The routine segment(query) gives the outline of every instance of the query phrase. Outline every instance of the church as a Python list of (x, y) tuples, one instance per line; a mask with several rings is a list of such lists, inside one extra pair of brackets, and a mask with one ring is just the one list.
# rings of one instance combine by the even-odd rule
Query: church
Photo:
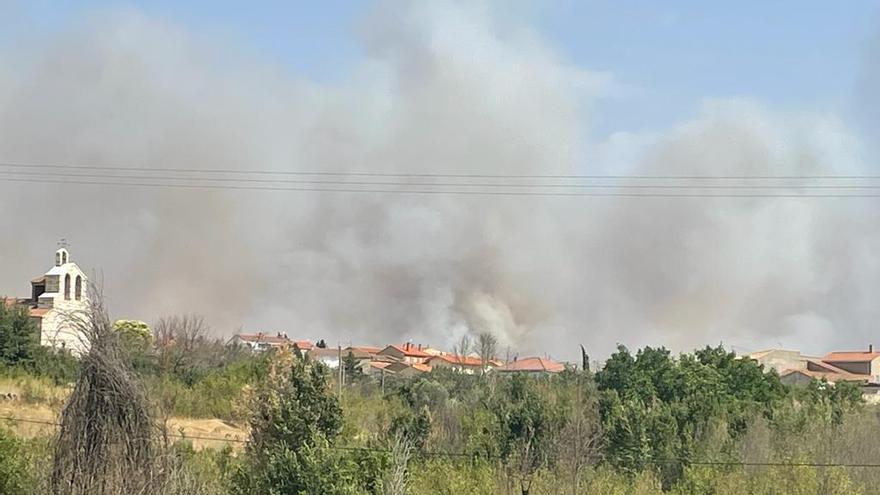
[(54, 266), (44, 274), (31, 281), (31, 297), (12, 301), (7, 299), (6, 304), (11, 303), (28, 306), (31, 317), (39, 331), (41, 345), (58, 349), (65, 349), (78, 356), (88, 351), (88, 344), (84, 334), (70, 323), (71, 316), (83, 316), (89, 309), (87, 279), (84, 273), (71, 259), (68, 249), (62, 247), (55, 252)]

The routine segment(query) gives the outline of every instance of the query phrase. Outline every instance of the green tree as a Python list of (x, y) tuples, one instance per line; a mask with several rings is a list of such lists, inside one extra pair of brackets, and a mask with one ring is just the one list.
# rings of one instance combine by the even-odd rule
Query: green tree
[(16, 438), (4, 428), (0, 426), (0, 495), (21, 495), (37, 493), (37, 476), (34, 470), (33, 447), (28, 445), (22, 440)]
[(282, 374), (276, 370), (270, 373), (269, 383), (257, 396), (251, 423), (251, 440), (247, 449), (245, 462), (235, 475), (234, 484), (236, 493), (296, 494), (331, 494), (376, 493), (381, 489), (381, 478), (384, 459), (368, 452), (352, 452), (336, 448), (342, 428), (342, 412), (335, 396), (329, 392), (327, 372), (322, 364), (305, 360), (295, 360), (286, 366), (290, 370), (276, 381), (272, 375)]
[(26, 365), (32, 365), (36, 351), (39, 345), (39, 332), (30, 318), (26, 307), (20, 306), (10, 307), (0, 301), (0, 364), (9, 366)]
[(342, 364), (344, 368), (344, 374), (347, 380), (353, 381), (360, 379), (364, 376), (363, 370), (360, 365), (360, 363), (354, 356), (351, 350), (343, 357)]
[(551, 462), (550, 455), (554, 447), (555, 433), (563, 423), (560, 413), (548, 402), (548, 398), (539, 393), (535, 379), (521, 374), (515, 374), (510, 380), (504, 383), (493, 407), (498, 419), (501, 436), (500, 440), (501, 456), (508, 469), (518, 481), (522, 495), (528, 495), (537, 472)]

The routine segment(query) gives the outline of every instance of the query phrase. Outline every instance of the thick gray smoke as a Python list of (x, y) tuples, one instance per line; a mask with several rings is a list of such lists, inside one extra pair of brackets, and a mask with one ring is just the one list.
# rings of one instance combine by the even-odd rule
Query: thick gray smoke
[[(242, 325), (246, 330), (285, 331), (298, 337), (373, 344), (408, 340), (446, 347), (464, 332), (492, 331), (515, 350), (573, 360), (577, 342), (601, 357), (617, 342), (638, 346), (657, 343), (680, 349), (722, 342), (747, 348), (782, 345), (812, 351), (867, 344), (880, 314), (875, 303), (880, 271), (877, 199), (729, 199), (488, 197), (198, 190), (0, 182), (0, 293), (26, 295), (30, 279), (48, 267), (59, 236), (71, 239), (74, 260), (103, 274), (108, 302), (116, 316), (152, 320), (166, 313), (204, 313), (218, 333), (229, 334)], [(792, 174), (861, 171), (860, 144), (834, 115), (781, 115), (748, 100), (708, 101), (696, 120), (654, 135), (618, 134), (604, 141), (590, 140), (591, 103), (616, 92), (612, 76), (570, 66), (527, 27), (497, 24), (490, 9), (424, 4), (379, 8), (362, 25), (365, 57), (344, 84), (319, 84), (296, 77), (267, 61), (258, 62), (224, 44), (130, 12), (105, 14), (48, 43), (6, 44), (0, 56), (0, 161), (168, 168), (518, 174), (634, 172), (650, 174)]]

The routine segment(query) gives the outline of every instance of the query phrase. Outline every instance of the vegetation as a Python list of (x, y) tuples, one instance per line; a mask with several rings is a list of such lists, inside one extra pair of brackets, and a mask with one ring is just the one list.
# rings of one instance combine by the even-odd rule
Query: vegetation
[(9, 307), (4, 304), (0, 304), (0, 374), (8, 376), (34, 375), (47, 378), (57, 384), (62, 384), (71, 382), (75, 379), (77, 370), (77, 362), (69, 353), (52, 350), (39, 345), (39, 331), (29, 316), (27, 308), (20, 306)]
[[(249, 425), (251, 440), (245, 447), (233, 443), (221, 450), (195, 450), (186, 441), (164, 447), (160, 437), (147, 449), (162, 473), (162, 493), (300, 493), (447, 494), (608, 493), (612, 494), (871, 493), (880, 485), (880, 469), (845, 465), (880, 463), (880, 444), (867, 441), (880, 426), (880, 414), (862, 403), (860, 389), (854, 385), (817, 382), (801, 389), (784, 386), (777, 375), (718, 347), (675, 356), (664, 348), (644, 348), (633, 353), (622, 346), (593, 374), (584, 351), (582, 367), (550, 376), (464, 375), (441, 369), (413, 378), (386, 377), (383, 384), (364, 375), (353, 355), (344, 355), (345, 387), (340, 391), (333, 375), (320, 364), (289, 352), (254, 353), (211, 338), (202, 318), (187, 316), (160, 319), (150, 337), (143, 322), (121, 321), (112, 325), (126, 366), (151, 403), (139, 416), (155, 418), (159, 433), (168, 416), (214, 417)], [(0, 371), (29, 386), (26, 400), (43, 401), (51, 394), (39, 392), (55, 383), (71, 383), (86, 372), (94, 384), (96, 367), (41, 348), (25, 312), (0, 307)], [(0, 494), (46, 492), (50, 486), (48, 469), (60, 445), (53, 439), (22, 440), (0, 430)], [(459, 349), (473, 349), (486, 361), (495, 351), (493, 338), (462, 339)], [(134, 417), (120, 404), (118, 416)]]

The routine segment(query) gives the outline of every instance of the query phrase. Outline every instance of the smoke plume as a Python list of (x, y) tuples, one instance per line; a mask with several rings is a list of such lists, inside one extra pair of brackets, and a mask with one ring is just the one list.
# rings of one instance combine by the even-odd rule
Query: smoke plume
[[(49, 268), (58, 237), (69, 238), (73, 260), (103, 275), (108, 303), (116, 316), (154, 321), (164, 313), (203, 313), (219, 335), (244, 330), (281, 331), (302, 338), (370, 344), (411, 340), (448, 347), (464, 332), (490, 331), (514, 351), (575, 360), (577, 342), (599, 357), (618, 343), (663, 345), (678, 349), (722, 342), (748, 349), (779, 345), (811, 351), (867, 345), (879, 315), (875, 302), (880, 272), (877, 199), (464, 196), (155, 188), (0, 181), (0, 293), (26, 296), (30, 279)], [(581, 69), (567, 62), (526, 25), (499, 24), (491, 8), (429, 3), (379, 5), (360, 27), (364, 57), (342, 83), (318, 83), (291, 73), (267, 59), (133, 11), (102, 13), (50, 41), (0, 45), (0, 162), (165, 168), (407, 173), (733, 175), (859, 173), (863, 166), (860, 142), (836, 115), (782, 113), (745, 99), (707, 100), (695, 119), (659, 133), (617, 133), (607, 139), (590, 138), (594, 102), (614, 95), (619, 84), (611, 74)]]

